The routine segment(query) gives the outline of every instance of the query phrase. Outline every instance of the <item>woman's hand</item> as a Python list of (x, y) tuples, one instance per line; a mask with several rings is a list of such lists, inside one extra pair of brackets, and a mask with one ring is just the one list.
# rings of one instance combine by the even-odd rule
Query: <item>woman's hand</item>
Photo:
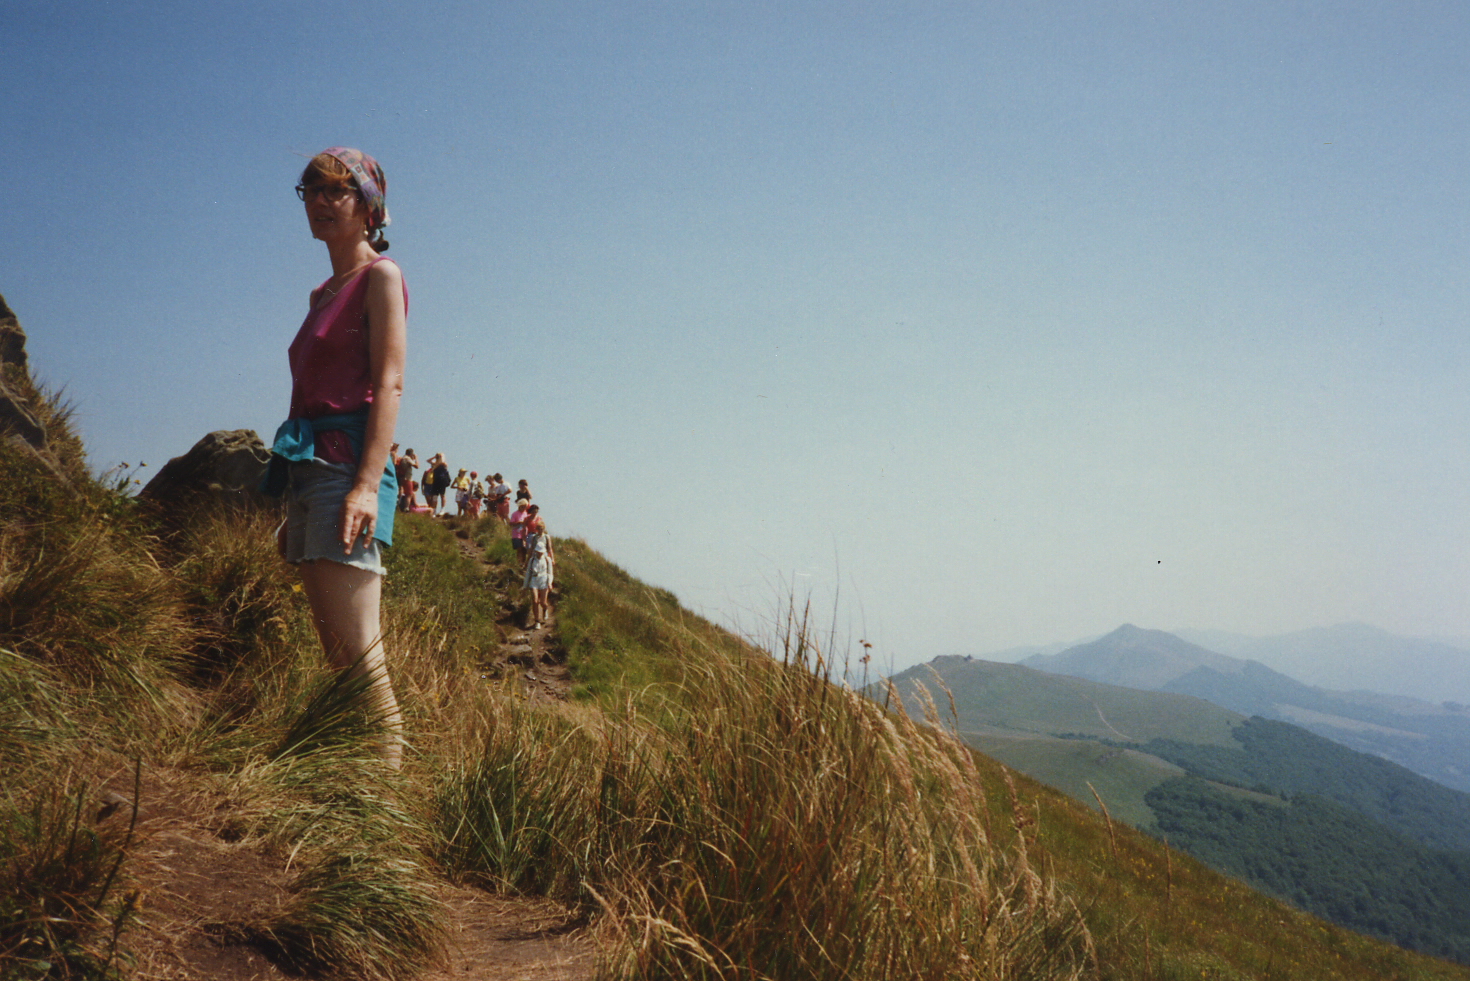
[(339, 525), (340, 536), (344, 549), (344, 555), (350, 555), (359, 539), (369, 541), (374, 537), (378, 508), (376, 488), (365, 489), (355, 486), (344, 498)]

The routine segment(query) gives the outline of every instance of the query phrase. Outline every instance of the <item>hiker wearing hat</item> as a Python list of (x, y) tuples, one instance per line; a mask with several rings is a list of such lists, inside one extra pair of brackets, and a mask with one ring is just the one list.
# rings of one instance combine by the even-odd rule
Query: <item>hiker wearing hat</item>
[(397, 486), (390, 451), (400, 407), (406, 352), (407, 289), (397, 264), (379, 254), (389, 248), (382, 231), (389, 223), (384, 172), (373, 158), (353, 148), (332, 147), (310, 159), (296, 187), (312, 236), (326, 245), (333, 275), (310, 293), (308, 313), (288, 351), (292, 378), (290, 416), (277, 431), (262, 490), (285, 497), (287, 518), (277, 538), (283, 557), (298, 568), (325, 653), (337, 668), (370, 679), (367, 690), (387, 734), (386, 759), (396, 768), (402, 756), (401, 717), (388, 673), (379, 614), (383, 573), (382, 549), (391, 544)]

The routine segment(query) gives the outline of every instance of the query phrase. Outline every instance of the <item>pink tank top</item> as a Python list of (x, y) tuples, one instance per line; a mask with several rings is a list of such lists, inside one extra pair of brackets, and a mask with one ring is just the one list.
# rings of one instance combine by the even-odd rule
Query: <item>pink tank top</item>
[[(358, 411), (373, 401), (373, 392), (368, 344), (369, 336), (365, 302), (369, 271), (377, 262), (393, 260), (381, 257), (362, 270), (333, 297), (325, 291), (325, 282), (314, 293), (314, 302), (288, 351), (293, 383), (290, 410), (291, 418), (312, 418)], [(330, 462), (354, 464), (357, 458), (346, 435), (337, 430), (316, 434), (315, 456)], [(403, 288), (406, 313), (408, 298), (406, 281)]]

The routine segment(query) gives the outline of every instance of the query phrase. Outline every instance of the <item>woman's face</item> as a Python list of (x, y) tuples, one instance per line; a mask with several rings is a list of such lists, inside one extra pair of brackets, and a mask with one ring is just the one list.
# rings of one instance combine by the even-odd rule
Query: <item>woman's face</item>
[(313, 237), (323, 241), (331, 241), (344, 237), (353, 239), (366, 237), (368, 210), (356, 188), (349, 183), (322, 183), (305, 186), (304, 206)]

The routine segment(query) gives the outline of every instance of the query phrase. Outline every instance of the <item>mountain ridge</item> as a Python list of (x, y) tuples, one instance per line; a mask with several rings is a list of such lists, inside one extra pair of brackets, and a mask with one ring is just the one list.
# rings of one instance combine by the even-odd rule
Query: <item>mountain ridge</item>
[(1295, 724), (1355, 750), (1388, 759), (1453, 789), (1470, 792), (1470, 713), (1451, 703), (1437, 705), (1400, 696), (1365, 692), (1337, 692), (1302, 683), (1261, 663), (1214, 652), (1165, 631), (1144, 630), (1127, 623), (1102, 638), (1053, 655), (1035, 655), (1020, 663), (1040, 670), (1148, 691), (1165, 691), (1197, 697), (1246, 716), (1259, 716)]
[(1470, 703), (1470, 650), (1447, 641), (1400, 635), (1363, 622), (1348, 622), (1259, 637), (1224, 632), (1183, 629), (1172, 631), (1181, 638), (1227, 655), (1256, 660), (1308, 684), (1340, 691), (1369, 691), (1415, 698), (1437, 704), (1447, 701)]

